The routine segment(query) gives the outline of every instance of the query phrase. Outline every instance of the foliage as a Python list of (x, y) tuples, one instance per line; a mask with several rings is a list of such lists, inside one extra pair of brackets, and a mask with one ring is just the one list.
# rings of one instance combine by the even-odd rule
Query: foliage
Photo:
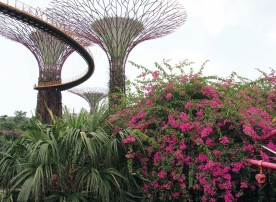
[[(192, 69), (186, 74), (185, 70), (193, 64), (186, 60), (173, 67), (165, 60), (163, 65), (155, 64), (158, 70), (153, 71), (133, 63), (132, 64), (143, 71), (135, 83), (136, 94), (130, 94), (124, 98), (123, 107), (113, 116), (109, 119), (109, 123), (113, 125), (113, 136), (119, 135), (123, 138), (122, 143), (128, 149), (127, 158), (129, 175), (141, 178), (143, 200), (148, 201), (228, 201), (244, 200), (248, 197), (254, 198), (259, 186), (253, 177), (259, 169), (250, 166), (246, 160), (250, 158), (262, 159), (266, 161), (272, 160), (260, 147), (262, 143), (261, 138), (273, 129), (273, 119), (276, 115), (276, 95), (275, 91), (276, 79), (275, 70), (268, 74), (262, 73), (262, 77), (254, 81), (243, 78), (234, 73), (225, 79), (214, 76), (203, 76), (202, 72), (205, 63), (198, 72), (194, 73)], [(275, 172), (269, 174), (271, 188), (275, 180)], [(276, 144), (270, 140), (266, 147), (276, 150)], [(272, 190), (270, 194), (275, 196), (276, 190)]]
[(70, 114), (67, 111), (62, 119), (53, 119), (53, 125), (47, 125), (43, 124), (36, 118), (31, 119), (32, 126), (19, 138), (2, 148), (0, 155), (0, 186), (4, 191), (1, 201), (43, 201), (101, 201), (124, 201), (132, 196), (128, 191), (128, 186), (126, 178), (119, 170), (119, 152), (118, 154), (119, 142), (115, 138), (109, 135), (100, 127), (106, 116), (104, 108), (98, 110), (97, 117), (92, 118), (88, 112), (83, 111), (78, 114)]
[(14, 140), (21, 135), (22, 132), (25, 131), (28, 124), (29, 118), (26, 117), (26, 112), (20, 111), (15, 111), (13, 118), (6, 115), (4, 115), (0, 116), (0, 149), (1, 147), (1, 146), (7, 144), (7, 141), (12, 141)]
[[(14, 116), (12, 117), (8, 117), (10, 116), (4, 115), (0, 116), (0, 133), (1, 135), (1, 131), (15, 131), (14, 133), (16, 134), (16, 131), (21, 132), (22, 131), (26, 130), (26, 126), (29, 119), (26, 116), (26, 112), (20, 111), (15, 111)], [(4, 132), (2, 132), (3, 135)]]

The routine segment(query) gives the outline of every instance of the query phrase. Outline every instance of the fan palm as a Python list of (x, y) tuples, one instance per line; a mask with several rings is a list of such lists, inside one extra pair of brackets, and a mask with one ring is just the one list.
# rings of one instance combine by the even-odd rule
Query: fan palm
[[(91, 115), (83, 110), (77, 115), (67, 113), (63, 119), (52, 119), (53, 126), (41, 124), (37, 119), (33, 119), (26, 133), (8, 147), (4, 148), (0, 155), (0, 182), (4, 192), (2, 201), (8, 201), (13, 198), (16, 201), (42, 201), (46, 200), (51, 201), (125, 201), (125, 189), (127, 185), (127, 181), (123, 174), (118, 171), (119, 147), (119, 142), (116, 138), (109, 135), (100, 127), (107, 116), (106, 110), (102, 109)], [(17, 193), (17, 199), (14, 198)]]

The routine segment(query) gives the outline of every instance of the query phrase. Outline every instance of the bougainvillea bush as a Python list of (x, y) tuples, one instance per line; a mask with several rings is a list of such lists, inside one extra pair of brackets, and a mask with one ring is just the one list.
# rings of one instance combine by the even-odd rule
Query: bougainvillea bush
[[(123, 137), (122, 142), (127, 151), (126, 158), (128, 165), (129, 174), (140, 179), (141, 191), (144, 201), (235, 201), (245, 197), (245, 193), (250, 193), (261, 188), (254, 178), (259, 169), (248, 164), (247, 159), (262, 159), (266, 161), (273, 161), (267, 152), (261, 149), (263, 144), (272, 149), (276, 149), (276, 145), (273, 140), (263, 143), (261, 138), (269, 133), (275, 127), (276, 95), (275, 91), (276, 75), (274, 70), (269, 73), (260, 72), (261, 77), (253, 81), (240, 77), (234, 73), (227, 78), (221, 78), (214, 76), (203, 76), (204, 64), (199, 71), (195, 73), (189, 68), (192, 64), (186, 60), (173, 67), (166, 60), (160, 65), (156, 63), (156, 70), (151, 70), (133, 63), (132, 64), (139, 68), (142, 72), (135, 82), (136, 92), (126, 96), (124, 107), (111, 117), (109, 121), (113, 127), (114, 135), (119, 135)], [(274, 173), (270, 172), (270, 179), (274, 178)]]

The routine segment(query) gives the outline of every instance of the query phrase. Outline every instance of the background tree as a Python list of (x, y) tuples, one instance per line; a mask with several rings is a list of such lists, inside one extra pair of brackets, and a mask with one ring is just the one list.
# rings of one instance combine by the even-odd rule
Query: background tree
[[(24, 112), (20, 110), (21, 111), (15, 111), (14, 116), (10, 117), (6, 115), (2, 115), (0, 118), (0, 131), (2, 131), (2, 135), (4, 130), (5, 131), (9, 131), (10, 134), (13, 131), (18, 131), (18, 132), (26, 130), (26, 129), (29, 119), (30, 118), (26, 117), (26, 112)], [(5, 134), (9, 134), (5, 132), (4, 132)]]

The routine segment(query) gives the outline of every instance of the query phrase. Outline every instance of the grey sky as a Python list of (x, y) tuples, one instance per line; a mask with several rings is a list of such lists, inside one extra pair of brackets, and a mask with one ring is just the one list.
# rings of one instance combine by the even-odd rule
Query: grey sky
[[(253, 79), (260, 75), (255, 68), (259, 68), (267, 72), (270, 67), (275, 69), (276, 63), (276, 0), (270, 0), (261, 1), (257, 0), (180, 0), (186, 9), (187, 15), (187, 21), (181, 28), (177, 29), (174, 33), (159, 39), (143, 42), (133, 49), (128, 59), (136, 63), (150, 68), (154, 66), (154, 62), (160, 62), (164, 59), (173, 59), (173, 64), (185, 59), (195, 62), (195, 67), (199, 66), (206, 60), (210, 60), (207, 65), (204, 72), (206, 74), (213, 74), (225, 77), (234, 71), (245, 77)], [(1, 105), (0, 110), (0, 115), (6, 114), (11, 116), (17, 110), (22, 110), (27, 112), (29, 117), (35, 111), (36, 103), (36, 95), (37, 91), (33, 90), (33, 85), (37, 82), (38, 72), (38, 67), (35, 59), (28, 49), (22, 45), (0, 37), (0, 73), (1, 77), (0, 82)], [(79, 87), (106, 87), (108, 80), (108, 62), (105, 54), (96, 44), (90, 48), (94, 57), (96, 70), (93, 76)], [(74, 53), (65, 63), (62, 73), (62, 78), (70, 78), (84, 71), (86, 67), (85, 63), (79, 55)], [(82, 108), (90, 109), (88, 104), (80, 97), (65, 91), (63, 94), (63, 104), (77, 112)], [(126, 73), (129, 78), (133, 79), (139, 72), (129, 64), (126, 65)], [(25, 3), (33, 6), (46, 5), (47, 1), (43, 0), (24, 0)]]

